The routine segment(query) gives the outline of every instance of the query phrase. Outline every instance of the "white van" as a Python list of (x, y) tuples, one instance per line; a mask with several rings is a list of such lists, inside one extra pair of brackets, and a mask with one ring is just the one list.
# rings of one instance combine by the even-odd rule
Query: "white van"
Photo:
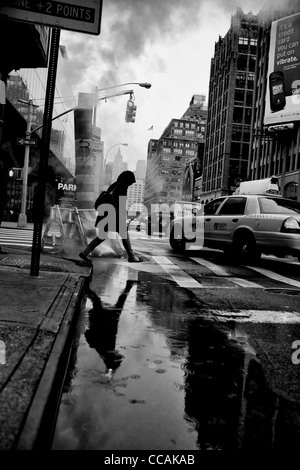
[(246, 181), (241, 182), (239, 187), (235, 191), (232, 195), (247, 195), (251, 194), (258, 195), (276, 195), (281, 196), (280, 189), (278, 183), (278, 177), (274, 176), (258, 180)]

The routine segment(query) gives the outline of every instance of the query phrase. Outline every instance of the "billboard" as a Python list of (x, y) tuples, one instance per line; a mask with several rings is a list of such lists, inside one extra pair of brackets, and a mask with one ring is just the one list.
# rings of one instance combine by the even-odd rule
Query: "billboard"
[(268, 68), (266, 93), (265, 100), (265, 107), (264, 124), (266, 125), (286, 123), (300, 120), (300, 12), (272, 22), (271, 31)]

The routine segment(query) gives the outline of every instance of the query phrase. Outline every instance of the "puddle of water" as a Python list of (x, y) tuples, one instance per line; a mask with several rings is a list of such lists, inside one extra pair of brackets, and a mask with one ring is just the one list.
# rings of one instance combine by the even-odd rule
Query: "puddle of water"
[[(276, 437), (282, 443), (295, 442), (300, 432), (297, 422), (299, 410), (294, 414), (293, 431), (285, 421), (284, 416), (291, 416), (289, 405), (270, 390), (273, 377), (265, 377), (261, 362), (249, 338), (274, 338), (274, 346), (279, 347), (276, 338), (277, 326), (260, 324), (253, 327), (239, 318), (237, 323), (233, 320), (222, 322), (201, 315), (201, 305), (192, 294), (147, 273), (139, 273), (137, 278), (127, 280), (124, 268), (103, 286), (103, 279), (94, 275), (92, 288), (81, 315), (78, 327), (77, 344), (73, 352), (72, 363), (63, 394), (52, 449), (57, 450), (187, 450), (259, 448), (270, 449), (277, 445)], [(276, 374), (281, 371), (279, 364)]]

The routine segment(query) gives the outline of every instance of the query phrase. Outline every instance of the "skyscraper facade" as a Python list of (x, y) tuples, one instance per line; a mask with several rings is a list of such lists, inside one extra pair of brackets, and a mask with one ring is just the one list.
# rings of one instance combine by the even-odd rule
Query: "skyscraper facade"
[[(172, 119), (166, 129), (158, 140), (151, 139), (148, 146), (147, 163), (145, 187), (145, 205), (150, 214), (151, 207), (156, 205), (170, 207), (177, 201), (183, 199), (183, 189), (186, 165), (197, 159), (199, 143), (204, 139), (204, 127), (199, 119), (199, 113), (197, 116), (187, 113), (180, 119)], [(195, 97), (194, 106), (199, 106)]]
[(145, 180), (146, 172), (146, 160), (138, 160), (136, 164), (136, 169), (134, 173), (135, 173), (136, 180)]
[(211, 61), (211, 66), (209, 88), (207, 125), (202, 180), (202, 190), (201, 199), (205, 202), (225, 194), (231, 194), (238, 185), (239, 181), (247, 178), (248, 163), (250, 147), (250, 139), (256, 60), (258, 29), (257, 16), (250, 12), (246, 14), (239, 7), (231, 19), (231, 26), (224, 38), (220, 37), (215, 46), (214, 56)]

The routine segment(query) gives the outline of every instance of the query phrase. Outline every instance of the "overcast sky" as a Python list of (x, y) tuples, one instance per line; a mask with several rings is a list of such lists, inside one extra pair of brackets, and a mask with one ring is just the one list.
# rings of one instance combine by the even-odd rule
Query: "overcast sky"
[[(131, 170), (135, 169), (136, 160), (147, 158), (147, 147), (150, 138), (158, 139), (172, 118), (180, 118), (188, 107), (193, 94), (204, 94), (208, 98), (208, 87), (211, 59), (214, 53), (214, 47), (220, 36), (224, 36), (230, 27), (231, 16), (239, 5), (245, 12), (257, 13), (263, 5), (262, 0), (104, 0), (103, 4), (100, 35), (98, 36), (62, 30), (60, 44), (66, 46), (68, 57), (68, 79), (76, 96), (80, 92), (93, 92), (96, 87), (103, 88), (130, 82), (148, 82), (153, 85), (149, 90), (134, 85), (121, 87), (118, 91), (133, 89), (137, 108), (135, 123), (125, 123), (125, 112), (128, 95), (120, 96), (99, 102), (96, 125), (102, 129), (102, 139), (104, 143), (104, 156), (109, 151), (107, 160), (111, 162), (119, 147), (109, 148), (118, 143), (128, 143), (128, 147), (122, 146), (121, 151)], [(148, 130), (153, 125), (153, 131)]]

